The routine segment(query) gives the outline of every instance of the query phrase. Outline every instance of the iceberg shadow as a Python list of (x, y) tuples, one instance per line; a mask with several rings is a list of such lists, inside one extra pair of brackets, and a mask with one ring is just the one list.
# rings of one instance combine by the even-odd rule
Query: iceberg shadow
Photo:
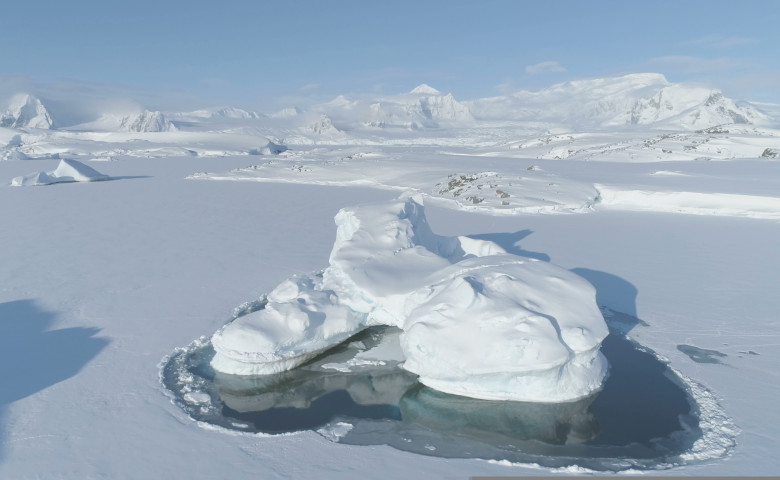
[(9, 404), (34, 394), (74, 376), (102, 350), (109, 343), (108, 339), (96, 336), (100, 330), (96, 328), (76, 327), (50, 330), (57, 314), (42, 309), (32, 300), (27, 299), (0, 303), (0, 362), (5, 368), (4, 380), (0, 393), (0, 462), (3, 458), (3, 432), (7, 414), (6, 408)]
[(112, 176), (107, 179), (108, 181), (121, 180), (141, 179), (145, 179), (152, 178), (152, 176), (146, 175), (127, 175), (123, 176)]
[(550, 256), (544, 253), (525, 250), (518, 245), (520, 241), (533, 233), (532, 230), (527, 229), (509, 233), (495, 233), (467, 235), (471, 239), (492, 241), (501, 247), (509, 253), (516, 255), (532, 258), (547, 262), (550, 262)]

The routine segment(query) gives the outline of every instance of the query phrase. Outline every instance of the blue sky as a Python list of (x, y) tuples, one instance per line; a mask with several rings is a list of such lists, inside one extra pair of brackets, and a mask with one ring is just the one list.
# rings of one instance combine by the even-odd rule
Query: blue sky
[(329, 99), (340, 93), (400, 93), (424, 82), (463, 99), (490, 96), (521, 89), (535, 90), (563, 81), (638, 72), (662, 72), (671, 81), (696, 82), (723, 89), (727, 95), (744, 100), (780, 102), (780, 1), (749, 1), (680, 0), (672, 1), (420, 1), (232, 1), (55, 1), (43, 0), (34, 2), (15, 1), (3, 7), (3, 45), (0, 49), (0, 93), (6, 95), (23, 89), (57, 101), (132, 98), (150, 108), (182, 108), (233, 105), (268, 111), (283, 106)]

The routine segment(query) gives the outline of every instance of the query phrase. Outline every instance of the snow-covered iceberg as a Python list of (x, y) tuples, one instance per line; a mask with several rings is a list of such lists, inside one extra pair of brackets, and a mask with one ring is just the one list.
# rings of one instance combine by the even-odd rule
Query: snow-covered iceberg
[(400, 327), (405, 369), (418, 375), (421, 383), (443, 392), (484, 399), (544, 402), (564, 402), (584, 397), (599, 389), (609, 368), (598, 347), (609, 332), (595, 301), (595, 290), (587, 281), (564, 269), (542, 261), (510, 254), (492, 242), (463, 237), (443, 237), (431, 232), (420, 201), (410, 198), (387, 203), (342, 209), (336, 216), (337, 233), (328, 268), (319, 273), (286, 280), (268, 294), (265, 308), (239, 318), (217, 331), (211, 339), (216, 354), (211, 363), (218, 372), (242, 375), (271, 374), (294, 368), (369, 326), (384, 325)]
[(71, 159), (62, 159), (55, 170), (47, 172), (40, 171), (28, 175), (16, 177), (12, 180), (11, 185), (16, 186), (37, 186), (69, 182), (87, 182), (108, 180), (109, 177), (82, 163)]

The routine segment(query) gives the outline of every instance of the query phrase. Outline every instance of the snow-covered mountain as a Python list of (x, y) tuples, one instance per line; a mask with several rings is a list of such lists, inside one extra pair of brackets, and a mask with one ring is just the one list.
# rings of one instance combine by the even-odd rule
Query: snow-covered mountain
[(562, 83), (536, 92), (522, 91), (510, 95), (475, 100), (467, 104), (477, 118), (493, 120), (542, 121), (566, 124), (574, 129), (615, 127), (629, 125), (649, 125), (673, 129), (694, 130), (725, 124), (747, 124), (762, 123), (767, 117), (749, 103), (738, 103), (724, 96), (719, 90), (668, 82), (664, 76), (659, 74), (632, 74), (619, 77), (581, 80)]
[(122, 118), (120, 125), (120, 130), (132, 132), (165, 132), (176, 131), (177, 129), (166, 117), (164, 114), (158, 111), (151, 111), (145, 110), (139, 114), (126, 116)]
[(136, 132), (140, 133), (157, 132), (170, 132), (177, 131), (176, 127), (163, 112), (144, 110), (137, 113), (125, 114), (109, 113), (101, 115), (97, 120), (74, 127), (79, 130), (94, 131), (125, 132)]
[(432, 128), (447, 126), (467, 125), (474, 121), (474, 118), (466, 105), (456, 100), (452, 94), (444, 94), (424, 83), (408, 93), (389, 96), (365, 96), (358, 98), (351, 98), (341, 95), (327, 103), (313, 108), (329, 116), (339, 128), (350, 130), (368, 127), (373, 128), (403, 128), (407, 129)]
[(314, 133), (319, 135), (323, 134), (341, 132), (333, 124), (331, 119), (328, 116), (324, 115), (317, 120), (308, 126), (308, 130)]
[(53, 121), (51, 115), (39, 99), (29, 94), (18, 94), (11, 98), (7, 108), (0, 116), (0, 126), (10, 128), (27, 128), (50, 129), (53, 127)]
[[(444, 93), (424, 83), (407, 93), (395, 95), (339, 96), (329, 102), (313, 106), (305, 112), (289, 108), (270, 117), (291, 119), (298, 116), (309, 125), (312, 119), (324, 115), (330, 119), (334, 127), (344, 132), (399, 128), (411, 130), (444, 127), (473, 127), (483, 122), (503, 122), (537, 124), (541, 123), (574, 131), (588, 131), (636, 125), (667, 130), (693, 131), (726, 124), (763, 125), (769, 117), (753, 105), (728, 98), (719, 90), (692, 85), (671, 83), (661, 74), (648, 73), (606, 78), (579, 80), (554, 85), (539, 91), (521, 91), (507, 95), (460, 102), (450, 93)], [(326, 129), (321, 125), (312, 129), (320, 136)]]
[(179, 113), (171, 114), (170, 117), (174, 119), (190, 120), (191, 119), (236, 120), (256, 119), (261, 117), (261, 115), (255, 112), (233, 107), (222, 107), (220, 108), (202, 109), (184, 113)]
[(269, 117), (274, 118), (292, 118), (297, 116), (303, 113), (303, 111), (297, 107), (289, 107), (280, 110), (269, 115)]

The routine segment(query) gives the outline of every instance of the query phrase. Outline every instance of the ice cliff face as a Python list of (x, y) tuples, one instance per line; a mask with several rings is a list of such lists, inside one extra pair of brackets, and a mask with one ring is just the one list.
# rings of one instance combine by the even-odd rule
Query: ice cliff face
[(270, 374), (294, 368), (369, 326), (388, 325), (403, 329), (400, 340), (405, 360), (403, 368), (418, 375), (421, 383), (448, 393), (484, 399), (547, 402), (563, 402), (587, 396), (599, 389), (607, 372), (607, 363), (599, 348), (608, 331), (595, 301), (595, 289), (583, 279), (550, 263), (509, 254), (494, 243), (465, 237), (445, 237), (434, 234), (428, 226), (422, 205), (412, 199), (343, 209), (336, 215), (337, 232), (328, 267), (322, 273), (288, 279), (268, 294), (265, 308), (235, 320), (214, 334), (211, 340), (216, 353), (211, 365), (219, 372), (241, 375)]
[(53, 127), (53, 121), (51, 116), (40, 100), (33, 96), (28, 94), (20, 94), (13, 97), (10, 101), (7, 109), (0, 116), (0, 126), (10, 128), (27, 128), (50, 129)]

